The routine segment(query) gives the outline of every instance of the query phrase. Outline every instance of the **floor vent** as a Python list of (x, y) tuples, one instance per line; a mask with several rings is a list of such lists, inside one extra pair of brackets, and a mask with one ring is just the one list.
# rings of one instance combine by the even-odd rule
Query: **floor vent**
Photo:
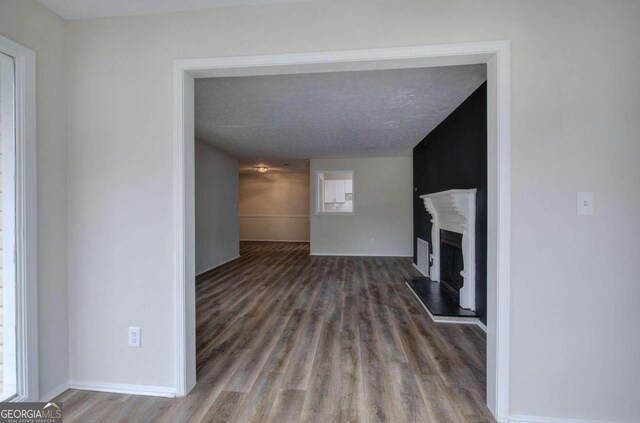
[(424, 276), (429, 276), (429, 246), (428, 242), (423, 239), (417, 238), (417, 265), (418, 269), (422, 272)]

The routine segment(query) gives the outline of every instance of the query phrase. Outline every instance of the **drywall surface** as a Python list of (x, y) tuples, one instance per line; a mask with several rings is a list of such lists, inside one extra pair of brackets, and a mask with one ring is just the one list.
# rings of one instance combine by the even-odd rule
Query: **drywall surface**
[(36, 52), (37, 185), (38, 267), (39, 385), (40, 395), (45, 396), (67, 383), (69, 376), (69, 345), (67, 278), (67, 79), (66, 44), (66, 25), (62, 19), (35, 1), (23, 0), (19, 1), (0, 1), (0, 34)]
[(238, 213), (238, 162), (236, 158), (208, 144), (196, 141), (195, 148), (195, 243), (196, 250), (195, 259), (195, 271), (197, 275), (212, 269), (238, 256), (239, 252)]
[[(412, 256), (413, 205), (412, 192), (412, 157), (388, 157), (383, 158), (315, 159), (311, 159), (311, 203), (313, 212), (311, 219), (311, 254), (347, 255), (403, 256), (408, 257)], [(354, 214), (345, 215), (317, 214), (317, 185), (315, 178), (316, 172), (350, 170), (354, 171)]]
[(303, 241), (309, 241), (309, 170), (292, 172), (286, 171), (260, 173), (253, 171), (240, 172), (240, 240)]
[[(440, 44), (506, 39), (511, 41), (511, 316), (510, 413), (564, 419), (637, 420), (640, 372), (637, 300), (640, 296), (636, 263), (640, 253), (640, 196), (635, 194), (640, 183), (640, 118), (640, 85), (637, 71), (640, 67), (640, 2), (635, 0), (497, 1), (374, 0), (333, 2), (313, 1), (264, 6), (229, 7), (206, 11), (68, 22), (70, 123), (69, 132), (69, 268), (72, 371), (77, 378), (107, 382), (174, 386), (174, 329), (173, 135), (173, 59)], [(594, 191), (595, 215), (576, 216), (576, 191)], [(143, 348), (126, 348), (126, 327), (135, 324), (143, 327)]]

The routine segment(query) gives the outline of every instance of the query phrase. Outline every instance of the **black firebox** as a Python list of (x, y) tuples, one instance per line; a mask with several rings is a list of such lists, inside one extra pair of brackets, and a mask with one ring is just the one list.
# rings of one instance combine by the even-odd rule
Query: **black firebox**
[(462, 245), (462, 234), (446, 230), (440, 230), (440, 272), (441, 286), (445, 292), (449, 295), (458, 303), (460, 298), (460, 290), (463, 286), (464, 280), (461, 274), (464, 268)]

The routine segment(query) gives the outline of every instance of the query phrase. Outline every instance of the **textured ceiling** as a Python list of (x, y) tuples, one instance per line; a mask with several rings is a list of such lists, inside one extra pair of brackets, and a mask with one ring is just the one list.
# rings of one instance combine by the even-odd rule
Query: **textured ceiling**
[(212, 8), (222, 6), (249, 5), (290, 2), (303, 0), (37, 0), (43, 5), (62, 17), (69, 20), (148, 14), (165, 13)]
[(195, 94), (195, 120), (196, 138), (220, 148), (244, 160), (284, 160), (329, 157), (366, 157), (410, 154), (413, 147), (421, 140), (486, 80), (486, 67), (482, 65), (448, 67), (285, 75), (197, 79)]

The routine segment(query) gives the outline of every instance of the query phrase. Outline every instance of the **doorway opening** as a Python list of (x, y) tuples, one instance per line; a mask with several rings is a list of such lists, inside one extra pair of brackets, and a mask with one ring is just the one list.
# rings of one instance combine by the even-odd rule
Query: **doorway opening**
[(502, 420), (508, 416), (509, 322), (509, 60), (509, 42), (489, 42), (482, 43), (301, 54), (184, 60), (175, 61), (175, 151), (176, 263), (176, 390), (179, 395), (186, 395), (196, 382), (195, 361), (194, 289), (193, 242), (194, 235), (193, 210), (194, 78), (233, 76), (268, 75), (354, 70), (399, 69), (470, 64), (487, 64), (488, 114), (488, 146), (487, 150), (488, 176), (487, 329), (487, 382), (486, 403), (496, 418)]

